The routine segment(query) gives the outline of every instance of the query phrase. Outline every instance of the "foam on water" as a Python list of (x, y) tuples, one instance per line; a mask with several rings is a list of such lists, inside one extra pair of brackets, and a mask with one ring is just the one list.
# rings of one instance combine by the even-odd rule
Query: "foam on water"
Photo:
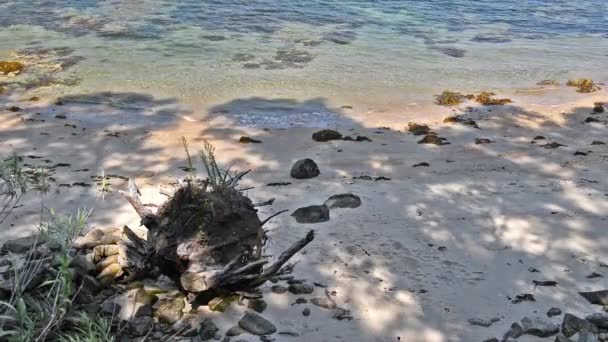
[[(330, 0), (306, 1), (224, 1), (202, 0), (170, 1), (71, 0), (61, 1), (5, 0), (0, 5), (0, 58), (22, 49), (69, 48), (74, 64), (70, 70), (81, 82), (59, 90), (67, 95), (108, 91), (146, 93), (197, 105), (209, 112), (216, 107), (255, 97), (270, 101), (281, 100), (303, 102), (322, 97), (333, 106), (348, 104), (365, 110), (401, 106), (407, 103), (431, 103), (433, 95), (447, 89), (467, 91), (529, 87), (543, 79), (565, 80), (572, 77), (591, 77), (600, 82), (608, 81), (608, 22), (605, 17), (608, 4), (602, 0), (570, 1), (565, 0), (503, 1), (434, 0), (428, 1), (352, 1)], [(280, 106), (228, 112), (244, 123), (281, 124), (331, 121), (335, 113), (327, 108), (311, 110), (304, 105), (286, 109)]]

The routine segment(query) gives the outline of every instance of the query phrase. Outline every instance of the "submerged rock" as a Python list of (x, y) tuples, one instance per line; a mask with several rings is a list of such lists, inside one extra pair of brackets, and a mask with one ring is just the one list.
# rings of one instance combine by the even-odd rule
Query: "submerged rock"
[(566, 313), (563, 320), (561, 328), (562, 328), (562, 332), (566, 337), (570, 337), (579, 332), (584, 331), (589, 331), (593, 329), (593, 327), (591, 323), (576, 316), (568, 313)]
[(520, 337), (524, 334), (524, 331), (522, 327), (518, 322), (514, 322), (510, 327), (508, 331), (504, 334), (503, 339), (503, 341), (507, 340), (511, 338), (516, 339)]
[(549, 317), (558, 316), (562, 314), (562, 313), (561, 309), (557, 308), (552, 308), (547, 312), (547, 316)]
[(342, 140), (343, 138), (342, 134), (337, 131), (328, 129), (326, 129), (313, 133), (312, 138), (314, 141), (321, 142), (325, 142), (333, 140)]
[(315, 291), (314, 290), (314, 286), (309, 284), (295, 284), (289, 285), (288, 290), (293, 294), (297, 294), (295, 295), (302, 294), (310, 294)]
[(325, 205), (314, 205), (297, 209), (291, 216), (295, 218), (298, 223), (317, 223), (329, 221), (330, 217), (329, 212), (329, 208)]
[(353, 194), (347, 193), (349, 194), (340, 194), (331, 196), (324, 204), (330, 209), (341, 208), (356, 208), (361, 205), (361, 201), (360, 197)]
[(608, 329), (608, 313), (602, 312), (601, 313), (597, 313), (587, 316), (585, 319), (589, 322), (602, 329)]
[(276, 332), (276, 327), (270, 322), (261, 316), (253, 312), (247, 312), (241, 319), (238, 323), (241, 328), (255, 335), (259, 336), (272, 334)]
[(306, 158), (308, 159), (303, 159), (299, 160), (292, 166), (291, 171), (291, 177), (298, 179), (308, 179), (312, 178), (317, 177), (320, 173), (319, 169), (316, 163), (312, 159)]
[(602, 103), (598, 102), (596, 102), (595, 104), (594, 102), (593, 112), (598, 113), (602, 113), (606, 110), (605, 109)]
[(608, 290), (601, 290), (599, 291), (583, 292), (579, 292), (579, 294), (589, 301), (591, 304), (602, 305), (608, 305)]

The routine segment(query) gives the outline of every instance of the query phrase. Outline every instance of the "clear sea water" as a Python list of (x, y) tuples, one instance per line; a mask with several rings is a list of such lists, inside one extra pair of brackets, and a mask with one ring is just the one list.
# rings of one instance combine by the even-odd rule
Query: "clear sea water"
[(7, 58), (15, 51), (41, 53), (66, 63), (61, 76), (67, 84), (54, 90), (66, 94), (82, 94), (106, 91), (143, 93), (222, 111), (222, 105), (252, 98), (275, 101), (259, 110), (280, 112), (294, 103), (328, 103), (334, 106), (352, 105), (369, 110), (396, 108), (405, 104), (432, 102), (432, 95), (447, 89), (470, 91), (486, 89), (515, 89), (529, 87), (544, 79), (555, 79), (561, 82), (573, 77), (591, 77), (600, 82), (608, 82), (608, 2), (604, 0), (347, 0), (280, 1), (276, 0), (97, 0), (0, 0), (0, 58)]

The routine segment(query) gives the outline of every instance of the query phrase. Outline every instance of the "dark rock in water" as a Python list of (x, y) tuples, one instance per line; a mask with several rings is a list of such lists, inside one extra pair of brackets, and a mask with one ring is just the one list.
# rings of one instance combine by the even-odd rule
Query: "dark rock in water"
[(291, 216), (295, 218), (298, 223), (317, 223), (329, 221), (330, 217), (329, 212), (329, 208), (325, 205), (314, 205), (297, 209)]
[(245, 53), (238, 53), (233, 56), (232, 61), (239, 62), (247, 62), (255, 59), (255, 56), (251, 54)]
[(247, 307), (259, 313), (262, 313), (266, 308), (267, 307), (267, 303), (262, 299), (251, 299), (248, 301), (248, 305)]
[(606, 110), (605, 109), (602, 103), (596, 102), (595, 104), (594, 102), (593, 112), (598, 113), (602, 113)]
[(341, 308), (335, 308), (332, 317), (337, 320), (352, 320), (353, 318), (351, 313), (350, 310), (348, 310)]
[(608, 305), (608, 290), (601, 290), (599, 291), (583, 292), (579, 292), (579, 294), (589, 301), (591, 304), (602, 305)]
[(8, 108), (7, 107), (8, 111), (14, 112), (18, 112), (22, 110), (20, 107), (14, 106), (9, 107)]
[(260, 140), (254, 139), (247, 136), (241, 136), (239, 140), (240, 145), (241, 144), (254, 143), (262, 143), (262, 141)]
[(575, 342), (570, 339), (562, 335), (557, 335), (555, 341), (553, 342)]
[(206, 341), (210, 340), (214, 338), (219, 330), (219, 329), (216, 325), (209, 317), (202, 319), (204, 320), (200, 323), (200, 327), (198, 333), (198, 334), (202, 341)]
[(448, 117), (443, 120), (444, 123), (458, 123), (469, 126), (479, 129), (479, 127), (475, 120), (465, 118), (461, 115), (455, 115), (457, 116), (452, 116)]
[(143, 336), (149, 332), (152, 328), (154, 324), (154, 318), (146, 316), (140, 316), (142, 317), (137, 317), (129, 321), (129, 335), (132, 337), (136, 337)]
[(283, 186), (287, 186), (293, 184), (290, 182), (273, 182), (275, 183), (270, 183), (266, 184), (266, 186), (273, 187)]
[(360, 197), (353, 194), (347, 193), (349, 194), (340, 194), (331, 196), (324, 204), (330, 209), (341, 208), (356, 208), (361, 205), (361, 201)]
[(521, 321), (524, 333), (527, 334), (539, 337), (549, 337), (555, 335), (559, 332), (559, 326), (541, 317), (526, 317)]
[(587, 156), (588, 154), (588, 153), (580, 151), (575, 151), (574, 155), (576, 156), (580, 155), (583, 156)]
[(67, 119), (67, 116), (63, 114), (59, 114), (55, 116), (55, 118), (60, 119)]
[(334, 130), (326, 129), (313, 133), (312, 138), (314, 141), (321, 142), (325, 142), (333, 140), (342, 140), (343, 137), (342, 134)]
[(420, 163), (418, 163), (411, 166), (413, 167), (430, 167), (430, 164), (427, 162), (422, 162)]
[(291, 177), (298, 179), (308, 179), (312, 178), (317, 177), (320, 173), (319, 169), (316, 163), (312, 159), (303, 159), (299, 160), (292, 166), (291, 173)]
[(589, 331), (593, 329), (593, 327), (591, 323), (576, 316), (568, 313), (566, 313), (563, 320), (562, 325), (562, 332), (566, 337), (570, 337), (577, 333), (581, 331)]
[(561, 309), (557, 308), (552, 308), (547, 312), (547, 316), (549, 317), (558, 316), (562, 314), (562, 313)]
[(586, 278), (591, 279), (597, 278), (601, 278), (604, 276), (601, 274), (596, 272), (592, 272), (591, 274), (586, 277)]
[(210, 41), (221, 41), (226, 40), (226, 37), (219, 35), (206, 35), (202, 37)]
[(465, 56), (466, 50), (453, 47), (441, 47), (437, 49), (444, 54), (450, 57), (459, 58), (461, 58)]
[(377, 177), (373, 180), (376, 181), (390, 181), (391, 179), (392, 178), (381, 176)]
[(407, 131), (415, 135), (423, 135), (427, 134), (431, 132), (431, 130), (428, 125), (421, 125), (413, 122), (409, 122), (407, 127)]
[(276, 332), (276, 327), (270, 322), (261, 316), (253, 312), (247, 312), (241, 319), (238, 324), (243, 329), (255, 335), (259, 336), (272, 334)]
[(330, 32), (325, 34), (322, 39), (332, 42), (336, 44), (345, 45), (349, 44), (355, 40), (356, 38), (356, 33), (352, 31), (333, 31), (335, 32)]
[(605, 143), (601, 141), (595, 140), (591, 142), (591, 145), (605, 145)]
[(446, 140), (448, 139), (446, 139), (433, 134), (428, 134), (417, 142), (419, 143), (417, 144), (432, 144), (440, 146), (444, 145), (449, 144)]
[(310, 314), (310, 310), (309, 308), (305, 308), (304, 310), (303, 308), (302, 315), (305, 316), (309, 316)]
[(474, 42), (489, 43), (504, 43), (511, 42), (511, 39), (506, 37), (495, 36), (480, 34), (477, 35), (470, 40)]
[(533, 295), (528, 293), (523, 294), (517, 295), (515, 299), (511, 301), (513, 304), (517, 304), (526, 301), (535, 301), (535, 299)]
[(539, 281), (533, 280), (532, 282), (534, 286), (552, 286), (550, 287), (557, 286), (558, 284), (558, 282), (554, 281)]
[(308, 52), (304, 50), (290, 49), (279, 49), (276, 53), (274, 60), (281, 63), (282, 65), (293, 68), (301, 68), (314, 59), (313, 55)]
[(365, 141), (367, 142), (371, 142), (373, 141), (369, 138), (365, 136), (357, 136), (355, 139), (356, 142), (361, 142)]
[(584, 121), (583, 123), (588, 123), (601, 122), (600, 120), (593, 117), (587, 117)]
[(608, 329), (608, 313), (604, 312), (600, 313), (596, 313), (588, 316), (585, 319), (601, 329)]
[(314, 286), (309, 284), (291, 284), (293, 285), (289, 285), (288, 290), (292, 293), (297, 295), (298, 294), (310, 294), (315, 291), (314, 290)]
[(261, 64), (255, 63), (244, 63), (242, 66), (243, 69), (257, 69), (261, 68)]
[(565, 147), (567, 146), (556, 142), (552, 142), (544, 145), (541, 145), (541, 147), (543, 147), (547, 149), (555, 149), (561, 147)]
[(516, 339), (522, 336), (524, 333), (522, 326), (517, 322), (514, 322), (510, 327), (508, 331), (505, 333), (503, 337), (503, 341), (507, 340), (510, 338)]
[(34, 247), (42, 244), (46, 242), (46, 240), (43, 236), (39, 235), (34, 235), (26, 237), (11, 240), (5, 242), (0, 249), (0, 255), (4, 255), (10, 252), (19, 254), (20, 253), (24, 253), (30, 251)]
[(540, 136), (536, 136), (532, 139), (535, 140), (543, 140), (547, 139), (543, 136), (542, 136), (538, 135)]
[(476, 138), (475, 140), (475, 144), (488, 144), (493, 143), (495, 142), (491, 140), (486, 138)]
[(493, 322), (490, 320), (478, 318), (471, 318), (467, 320), (470, 325), (486, 327), (490, 327), (494, 322)]

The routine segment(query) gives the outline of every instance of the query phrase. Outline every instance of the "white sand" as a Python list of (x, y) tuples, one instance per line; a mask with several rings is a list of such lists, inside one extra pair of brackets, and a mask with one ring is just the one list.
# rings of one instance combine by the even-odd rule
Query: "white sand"
[[(332, 211), (330, 222), (312, 225), (299, 225), (286, 213), (269, 223), (271, 241), (268, 254), (281, 250), (313, 228), (317, 233), (316, 239), (297, 257), (296, 277), (327, 285), (341, 307), (352, 310), (353, 321), (334, 321), (329, 311), (310, 305), (291, 305), (298, 296), (270, 294), (270, 284), (263, 286), (269, 306), (263, 315), (281, 330), (298, 332), (298, 337), (274, 335), (277, 341), (393, 341), (480, 341), (492, 337), (500, 338), (512, 323), (526, 316), (544, 315), (552, 306), (582, 316), (600, 309), (587, 303), (576, 291), (607, 289), (608, 268), (599, 266), (601, 261), (608, 262), (608, 238), (606, 220), (608, 212), (608, 145), (589, 145), (594, 140), (608, 141), (608, 113), (593, 115), (604, 123), (581, 124), (591, 111), (592, 102), (608, 99), (606, 91), (583, 95), (570, 88), (539, 94), (513, 94), (514, 105), (491, 109), (477, 108), (470, 115), (482, 129), (440, 123), (453, 109), (436, 106), (431, 114), (391, 113), (390, 121), (377, 115), (354, 114), (350, 126), (337, 128), (344, 134), (362, 134), (374, 140), (370, 143), (340, 141), (320, 144), (311, 140), (312, 128), (267, 131), (239, 127), (220, 119), (203, 122), (177, 118), (168, 123), (145, 122), (135, 129), (119, 125), (122, 116), (114, 123), (92, 123), (104, 111), (117, 110), (84, 105), (48, 106), (43, 102), (18, 102), (16, 97), (2, 100), (2, 106), (19, 105), (25, 109), (17, 114), (0, 110), (0, 154), (37, 155), (72, 166), (56, 170), (57, 183), (90, 182), (89, 176), (102, 173), (135, 177), (147, 201), (162, 201), (157, 187), (185, 173), (177, 168), (185, 165), (180, 136), (188, 137), (192, 153), (202, 148), (203, 137), (215, 144), (220, 162), (242, 169), (254, 169), (243, 185), (256, 187), (248, 193), (256, 202), (276, 197), (275, 205), (260, 209), (262, 219), (279, 210), (323, 203), (330, 195), (349, 192), (362, 196), (362, 207)], [(137, 215), (116, 192), (100, 198), (95, 188), (55, 187), (43, 200), (44, 205), (65, 213), (84, 206), (92, 210), (90, 226), (137, 225)], [(40, 210), (40, 196), (30, 196), (9, 220), (12, 225), (0, 231), (1, 241), (32, 233)], [(419, 138), (403, 131), (410, 120), (428, 124), (452, 144), (440, 146), (416, 144)], [(321, 176), (310, 180), (293, 180), (288, 171), (296, 159), (311, 157), (320, 165)], [(225, 329), (234, 324), (242, 307), (235, 307), (215, 320)], [(489, 328), (468, 325), (467, 318), (501, 318)], [(523, 293), (532, 293), (537, 301), (512, 304), (508, 298)], [(239, 145), (238, 138), (244, 134), (263, 140), (262, 144)], [(392, 180), (380, 182), (351, 179), (359, 175), (386, 176)], [(558, 280), (558, 287), (534, 287), (531, 280)], [(538, 145), (554, 141), (568, 146), (547, 150)], [(496, 143), (476, 146), (474, 138), (490, 138)], [(283, 181), (294, 183), (284, 187), (266, 187), (265, 183)], [(585, 279), (593, 271), (604, 274), (607, 278)], [(105, 129), (125, 133), (117, 137), (106, 136)], [(112, 185), (115, 190), (124, 187), (124, 182), (117, 178)], [(529, 144), (536, 135), (546, 136), (547, 140)], [(67, 121), (53, 118), (57, 113), (68, 113)], [(412, 168), (412, 164), (430, 162), (430, 167)], [(47, 122), (23, 122), (23, 118), (43, 119)], [(310, 317), (301, 316), (305, 306), (311, 309)], [(593, 152), (586, 156), (573, 156), (576, 151)], [(24, 159), (31, 164), (42, 164), (41, 159)], [(545, 340), (524, 336), (519, 341)], [(567, 102), (555, 95), (563, 93), (569, 96)], [(393, 130), (377, 130), (377, 126), (390, 126)], [(318, 288), (313, 296), (323, 296), (323, 289)], [(551, 319), (560, 324), (563, 315)], [(252, 342), (258, 337), (240, 336)], [(529, 267), (538, 269), (540, 273), (528, 272)], [(89, 172), (71, 172), (88, 167)], [(76, 124), (76, 130), (63, 124)]]

